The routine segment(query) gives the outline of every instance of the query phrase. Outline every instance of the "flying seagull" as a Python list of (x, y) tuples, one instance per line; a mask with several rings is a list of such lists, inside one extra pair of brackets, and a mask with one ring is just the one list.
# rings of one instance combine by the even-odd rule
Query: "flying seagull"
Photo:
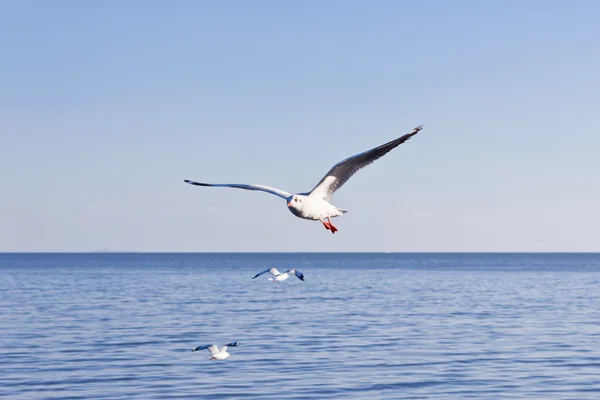
[(280, 273), (275, 267), (268, 269), (255, 275), (252, 279), (254, 279), (268, 272), (274, 276), (267, 279), (274, 282), (279, 282), (285, 280), (292, 274), (293, 274), (301, 280), (305, 282), (304, 276), (301, 272), (295, 269), (291, 269), (284, 272), (285, 273)]
[(230, 356), (230, 353), (227, 352), (228, 347), (233, 347), (238, 346), (238, 342), (231, 342), (220, 349), (215, 344), (199, 346), (191, 350), (192, 352), (207, 349), (212, 355), (210, 360), (224, 360)]
[(330, 202), (332, 194), (339, 189), (358, 171), (386, 154), (415, 135), (422, 129), (422, 125), (417, 127), (411, 132), (380, 146), (348, 158), (334, 165), (314, 188), (309, 192), (291, 194), (283, 190), (263, 185), (251, 184), (218, 184), (202, 183), (189, 180), (184, 180), (187, 184), (209, 187), (228, 187), (241, 189), (263, 191), (281, 197), (287, 201), (287, 206), (291, 213), (300, 218), (310, 220), (320, 220), (326, 229), (334, 233), (339, 230), (331, 222), (331, 218), (337, 217), (344, 214), (348, 211), (334, 206)]

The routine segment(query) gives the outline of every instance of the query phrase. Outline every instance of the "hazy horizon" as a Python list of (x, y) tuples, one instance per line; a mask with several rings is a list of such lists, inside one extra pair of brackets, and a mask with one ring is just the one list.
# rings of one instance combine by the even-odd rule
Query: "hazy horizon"
[(381, 251), (290, 251), (159, 251), (161, 250), (151, 251), (119, 250), (111, 250), (109, 251), (99, 250), (93, 251), (32, 251), (10, 252), (11, 251), (0, 252), (0, 254), (430, 254), (434, 255), (445, 254), (503, 254), (507, 255), (512, 254), (518, 255), (519, 254), (600, 254), (600, 252), (595, 252), (579, 251), (573, 252), (551, 251), (542, 252), (522, 251), (507, 252), (499, 251), (447, 251), (443, 252), (439, 251), (424, 251), (420, 252), (410, 251), (393, 251), (389, 252)]

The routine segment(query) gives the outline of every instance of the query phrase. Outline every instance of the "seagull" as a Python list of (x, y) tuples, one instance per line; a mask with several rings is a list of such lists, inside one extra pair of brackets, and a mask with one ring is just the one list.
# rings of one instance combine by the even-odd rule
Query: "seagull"
[(231, 342), (220, 349), (215, 344), (199, 346), (191, 350), (192, 352), (207, 349), (212, 355), (210, 360), (224, 360), (230, 356), (230, 353), (227, 352), (228, 347), (234, 347), (238, 345), (238, 342)]
[(285, 280), (292, 274), (293, 274), (301, 280), (305, 282), (304, 276), (301, 272), (295, 269), (291, 269), (284, 272), (285, 273), (280, 273), (277, 269), (273, 267), (257, 274), (251, 279), (255, 279), (259, 276), (268, 272), (275, 276), (267, 279), (274, 282), (279, 282)]
[(345, 214), (348, 210), (338, 208), (330, 203), (332, 194), (339, 189), (358, 171), (386, 154), (415, 135), (422, 129), (422, 125), (417, 127), (411, 132), (382, 145), (350, 157), (334, 165), (311, 191), (307, 192), (291, 194), (283, 190), (263, 185), (251, 184), (218, 184), (204, 183), (188, 180), (183, 181), (191, 185), (207, 187), (226, 187), (266, 192), (280, 197), (286, 200), (289, 211), (297, 217), (308, 220), (321, 221), (326, 230), (330, 230), (334, 234), (339, 230), (331, 223), (331, 219)]

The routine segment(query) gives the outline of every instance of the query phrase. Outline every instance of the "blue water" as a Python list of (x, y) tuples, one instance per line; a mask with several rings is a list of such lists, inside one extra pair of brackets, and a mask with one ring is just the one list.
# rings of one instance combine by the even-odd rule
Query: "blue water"
[[(391, 399), (599, 399), (600, 391), (600, 254), (0, 254), (0, 398), (21, 399)], [(281, 270), (294, 267), (305, 273), (305, 283), (293, 277), (282, 283), (269, 283), (266, 275), (252, 281), (255, 273), (274, 266)], [(240, 341), (226, 361), (210, 361), (208, 351), (190, 352), (196, 345)]]

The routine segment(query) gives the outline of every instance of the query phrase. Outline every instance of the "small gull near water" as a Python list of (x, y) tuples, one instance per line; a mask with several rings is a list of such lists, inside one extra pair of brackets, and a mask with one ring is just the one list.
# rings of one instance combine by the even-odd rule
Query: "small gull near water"
[(212, 356), (211, 356), (210, 360), (224, 360), (230, 356), (230, 353), (227, 352), (228, 347), (234, 347), (238, 346), (238, 342), (231, 342), (219, 349), (217, 345), (213, 344), (209, 345), (205, 345), (199, 346), (191, 350), (192, 352), (206, 349), (210, 352)]
[(268, 269), (259, 273), (255, 275), (252, 279), (254, 279), (268, 272), (274, 276), (267, 279), (274, 282), (279, 282), (285, 280), (292, 274), (293, 274), (301, 280), (304, 281), (304, 275), (299, 271), (295, 269), (291, 269), (284, 272), (285, 273), (280, 273), (275, 267)]

